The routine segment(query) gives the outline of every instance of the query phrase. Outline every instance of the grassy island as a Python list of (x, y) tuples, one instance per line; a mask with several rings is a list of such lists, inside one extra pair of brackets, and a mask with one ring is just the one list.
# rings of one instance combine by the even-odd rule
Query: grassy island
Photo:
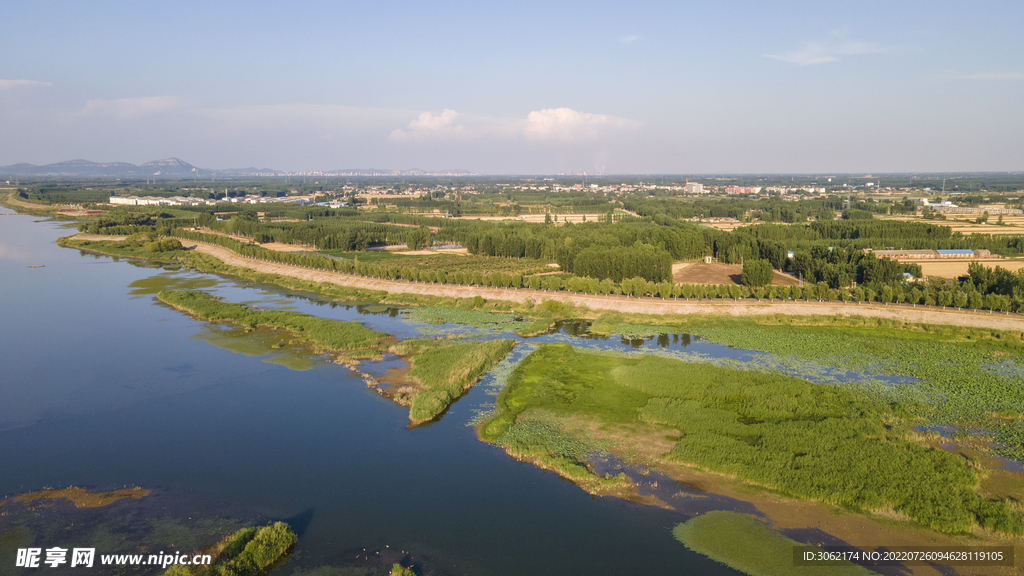
[(212, 550), (213, 562), (208, 566), (173, 565), (165, 572), (164, 576), (191, 576), (202, 573), (206, 576), (260, 576), (266, 573), (295, 546), (297, 537), (288, 525), (282, 522), (277, 522), (267, 526), (243, 528), (215, 545)]
[(406, 376), (391, 389), (383, 391), (396, 402), (410, 407), (410, 424), (415, 425), (432, 420), (447, 409), (449, 405), (473, 385), (490, 367), (503, 359), (513, 348), (515, 340), (505, 339), (457, 343), (453, 344), (444, 339), (407, 341), (390, 347), (388, 351), (406, 357), (411, 367)]
[(388, 335), (364, 327), (359, 323), (330, 320), (290, 311), (268, 310), (258, 310), (239, 304), (222, 302), (206, 293), (197, 291), (162, 291), (157, 296), (159, 300), (173, 307), (205, 320), (230, 322), (251, 328), (262, 326), (285, 329), (304, 338), (316, 347), (329, 350), (350, 350), (378, 345)]

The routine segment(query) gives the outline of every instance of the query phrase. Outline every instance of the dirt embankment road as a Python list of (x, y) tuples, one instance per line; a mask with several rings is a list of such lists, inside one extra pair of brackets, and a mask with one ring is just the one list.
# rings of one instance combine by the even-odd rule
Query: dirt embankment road
[(196, 250), (215, 257), (230, 265), (252, 269), (260, 272), (283, 275), (313, 282), (325, 282), (343, 286), (396, 293), (404, 293), (463, 298), (479, 295), (485, 298), (521, 302), (531, 299), (536, 303), (546, 299), (571, 303), (591, 309), (645, 314), (674, 315), (702, 314), (707, 315), (760, 315), (781, 314), (798, 316), (815, 315), (860, 316), (886, 318), (904, 322), (953, 325), (1016, 331), (1024, 331), (1024, 319), (1018, 316), (999, 313), (959, 311), (895, 305), (813, 302), (775, 302), (746, 300), (736, 301), (726, 300), (680, 301), (655, 298), (630, 298), (541, 291), (537, 290), (445, 285), (368, 278), (340, 273), (315, 270), (287, 264), (261, 261), (243, 257), (223, 247), (190, 241), (185, 245), (194, 246)]
[(38, 204), (26, 202), (16, 199), (13, 192), (6, 195), (3, 199), (4, 203), (10, 206), (23, 208), (33, 210), (51, 210), (55, 213), (58, 208), (50, 205)]
[(120, 235), (98, 235), (81, 233), (74, 236), (74, 240), (93, 241), (108, 241), (115, 242), (125, 240), (128, 236)]

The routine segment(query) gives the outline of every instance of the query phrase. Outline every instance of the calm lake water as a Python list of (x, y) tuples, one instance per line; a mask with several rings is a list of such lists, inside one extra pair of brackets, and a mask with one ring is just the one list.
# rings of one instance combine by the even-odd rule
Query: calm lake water
[[(214, 516), (240, 521), (289, 519), (300, 533), (298, 549), (279, 574), (350, 560), (362, 550), (402, 550), (436, 574), (522, 575), (531, 574), (736, 574), (688, 550), (672, 538), (671, 529), (688, 515), (611, 498), (595, 498), (553, 474), (510, 459), (503, 451), (478, 441), (467, 421), (492, 399), (486, 386), (477, 386), (434, 425), (407, 430), (408, 410), (380, 397), (349, 370), (300, 351), (270, 352), (264, 340), (194, 320), (155, 301), (155, 286), (199, 286), (232, 302), (246, 302), (354, 321), (407, 339), (420, 331), (397, 311), (325, 303), (315, 297), (184, 270), (167, 270), (57, 247), (52, 241), (73, 232), (60, 224), (26, 216), (1, 216), (0, 221), (0, 348), (3, 360), (0, 383), (0, 496), (52, 487), (83, 486), (99, 491), (134, 485), (154, 489), (153, 504), (120, 501), (112, 510), (129, 516), (135, 506), (147, 516), (169, 515), (186, 522)], [(563, 331), (529, 341), (555, 340), (627, 350), (648, 347), (722, 355), (743, 354), (699, 341), (590, 339)], [(36, 546), (93, 546), (97, 543), (61, 541), (63, 516), (52, 516), (53, 534), (37, 535)], [(181, 544), (149, 536), (152, 544), (168, 551)], [(26, 573), (3, 564), (0, 573)], [(133, 535), (125, 532), (118, 541), (126, 547)], [(379, 373), (394, 362), (366, 368)]]

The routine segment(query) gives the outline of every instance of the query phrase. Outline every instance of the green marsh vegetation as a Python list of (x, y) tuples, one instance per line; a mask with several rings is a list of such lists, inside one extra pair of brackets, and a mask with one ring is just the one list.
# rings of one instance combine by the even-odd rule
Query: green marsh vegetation
[[(1004, 456), (1024, 461), (1024, 388), (1020, 384), (1024, 375), (1024, 343), (1020, 334), (984, 329), (931, 325), (909, 325), (894, 321), (859, 318), (811, 318), (768, 316), (760, 318), (671, 318), (663, 330), (693, 333), (711, 341), (739, 348), (762, 351), (781, 357), (809, 360), (831, 367), (880, 375), (891, 374), (919, 379), (916, 385), (893, 386), (873, 391), (879, 398), (889, 402), (927, 401), (919, 406), (922, 424), (946, 424), (993, 440), (997, 444), (992, 451)], [(643, 319), (618, 315), (606, 315), (594, 322), (592, 331), (606, 333), (629, 333), (653, 326), (639, 324)], [(857, 382), (846, 384), (855, 388)]]
[(432, 340), (416, 340), (403, 342), (390, 347), (388, 351), (407, 358), (411, 368), (407, 374), (418, 386), (401, 388), (392, 396), (395, 401), (410, 407), (410, 422), (414, 425), (429, 421), (440, 414), (478, 380), (490, 367), (499, 362), (509, 353), (515, 344), (515, 340), (503, 339), (454, 343), (447, 339)]
[(817, 566), (793, 566), (793, 548), (801, 544), (769, 529), (762, 523), (747, 515), (729, 511), (712, 511), (675, 526), (672, 534), (689, 549), (751, 576), (833, 576), (837, 575), (858, 576), (868, 576), (875, 573), (863, 567), (848, 562), (843, 565)]
[[(730, 476), (791, 495), (862, 511), (898, 515), (941, 533), (968, 533), (976, 526), (1013, 534), (1024, 534), (1022, 515), (1004, 501), (988, 499), (976, 491), (979, 481), (977, 470), (958, 457), (918, 444), (905, 424), (916, 416), (919, 406), (882, 400), (864, 393), (837, 386), (815, 384), (779, 374), (751, 372), (651, 356), (631, 356), (586, 352), (565, 344), (543, 344), (517, 367), (497, 401), (498, 413), (479, 427), (481, 438), (501, 445), (509, 442), (542, 455), (552, 453), (545, 441), (518, 442), (516, 426), (541, 414), (583, 419), (638, 435), (642, 425), (655, 426), (660, 440), (672, 439), (675, 445), (661, 457)], [(533, 435), (550, 439), (547, 444), (562, 442), (558, 435), (531, 424)]]
[(263, 326), (287, 329), (309, 341), (316, 347), (332, 350), (347, 350), (377, 346), (387, 335), (364, 327), (356, 322), (346, 322), (324, 319), (290, 311), (266, 310), (256, 310), (242, 305), (222, 302), (206, 293), (197, 291), (161, 291), (157, 296), (160, 301), (203, 319), (213, 321), (227, 321), (252, 328)]
[(208, 567), (204, 566), (176, 565), (172, 566), (165, 572), (165, 576), (193, 576), (200, 573), (211, 576), (260, 576), (266, 573), (295, 546), (298, 538), (288, 525), (282, 522), (277, 522), (267, 526), (243, 528), (215, 545), (212, 553), (214, 562)]

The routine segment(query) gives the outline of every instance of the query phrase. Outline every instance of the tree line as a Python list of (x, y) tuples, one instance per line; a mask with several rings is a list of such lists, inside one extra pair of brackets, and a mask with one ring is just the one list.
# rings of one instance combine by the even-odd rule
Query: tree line
[(500, 272), (458, 271), (418, 268), (387, 262), (368, 263), (311, 253), (274, 251), (226, 237), (179, 229), (172, 232), (175, 237), (220, 245), (249, 258), (292, 264), (311, 268), (385, 279), (457, 285), (470, 285), (641, 297), (716, 299), (745, 299), (868, 302), (938, 306), (1024, 313), (1024, 271), (1011, 272), (1001, 268), (990, 270), (976, 263), (971, 268), (971, 274), (962, 282), (945, 282), (934, 281), (923, 283), (896, 281), (886, 283), (874, 281), (851, 288), (847, 287), (833, 288), (825, 281), (789, 286), (768, 286), (679, 284), (666, 280), (658, 282), (641, 277), (623, 278), (620, 282), (590, 277), (555, 275), (525, 275)]

